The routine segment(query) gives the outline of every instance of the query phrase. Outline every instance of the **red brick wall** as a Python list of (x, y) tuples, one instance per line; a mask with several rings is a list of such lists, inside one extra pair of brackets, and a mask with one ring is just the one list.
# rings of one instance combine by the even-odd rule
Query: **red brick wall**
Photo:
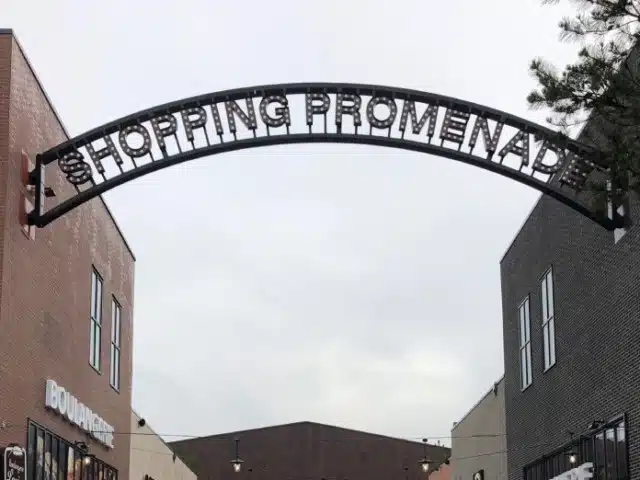
[[(111, 452), (78, 429), (44, 408), (46, 378), (53, 378), (114, 427), (116, 432), (129, 432), (132, 368), (132, 323), (134, 260), (102, 200), (98, 198), (69, 213), (43, 229), (37, 229), (34, 241), (23, 234), (19, 220), (23, 189), (20, 177), (21, 151), (26, 151), (34, 160), (36, 154), (66, 139), (65, 133), (16, 41), (9, 35), (0, 35), (0, 233), (1, 237), (0, 344), (0, 384), (3, 389), (0, 404), (0, 422), (5, 421), (9, 427), (0, 430), (0, 444), (14, 441), (23, 445), (26, 440), (26, 418), (30, 417), (69, 441), (86, 441), (95, 456), (119, 469), (120, 478), (128, 478), (130, 440), (127, 435), (115, 435), (114, 448)], [(89, 365), (91, 267), (93, 263), (104, 279), (101, 376)], [(111, 329), (111, 295), (115, 295), (122, 306), (122, 345), (120, 394), (111, 388), (109, 382), (109, 353)], [(46, 184), (64, 196), (72, 187), (50, 168)], [(11, 72), (10, 92), (7, 91), (7, 76)]]

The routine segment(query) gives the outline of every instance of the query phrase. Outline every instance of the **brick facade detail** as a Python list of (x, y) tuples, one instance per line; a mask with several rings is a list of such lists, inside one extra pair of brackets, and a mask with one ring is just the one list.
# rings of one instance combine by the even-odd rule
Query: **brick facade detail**
[[(637, 362), (640, 358), (640, 233), (638, 226), (632, 227), (617, 244), (613, 234), (550, 198), (541, 197), (501, 262), (501, 273), (509, 479), (522, 479), (524, 466), (570, 441), (569, 431), (579, 434), (587, 431), (588, 424), (594, 420), (606, 420), (623, 413), (627, 414), (628, 441), (631, 479), (640, 479), (640, 379)], [(543, 364), (541, 278), (549, 266), (553, 266), (557, 364), (544, 372)], [(522, 392), (520, 386), (519, 333), (517, 306), (530, 294), (533, 383)], [(640, 203), (633, 199), (630, 210), (634, 224), (640, 221)]]
[[(37, 229), (33, 240), (23, 233), (19, 220), (25, 189), (21, 180), (21, 159), (23, 150), (35, 161), (35, 155), (67, 139), (66, 134), (17, 41), (10, 31), (1, 31), (0, 38), (0, 382), (4, 390), (0, 407), (0, 445), (15, 442), (25, 445), (27, 418), (31, 418), (71, 442), (84, 441), (89, 445), (90, 453), (119, 470), (120, 478), (128, 479), (130, 439), (127, 435), (115, 435), (115, 448), (109, 451), (76, 427), (44, 409), (46, 379), (53, 378), (114, 427), (116, 432), (128, 432), (130, 424), (132, 369), (132, 324), (134, 259), (102, 199), (98, 198), (80, 207), (43, 229)], [(89, 364), (90, 306), (91, 272), (93, 264), (104, 278), (102, 349), (102, 373), (98, 374)], [(111, 388), (109, 380), (109, 353), (111, 329), (111, 298), (113, 294), (122, 306), (122, 344), (120, 393)], [(51, 174), (45, 183), (61, 194), (72, 188), (61, 175)]]

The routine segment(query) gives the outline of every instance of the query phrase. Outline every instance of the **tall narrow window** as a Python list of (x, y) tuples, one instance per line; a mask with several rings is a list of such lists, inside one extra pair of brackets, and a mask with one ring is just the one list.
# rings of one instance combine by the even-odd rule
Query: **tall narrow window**
[(546, 370), (552, 367), (556, 362), (554, 308), (553, 273), (552, 267), (545, 274), (541, 282), (542, 314), (543, 347), (544, 357), (544, 369)]
[(112, 300), (112, 314), (111, 337), (111, 349), (110, 380), (111, 386), (118, 390), (120, 387), (120, 370), (121, 336), (121, 306), (114, 297)]
[(521, 377), (521, 385), (522, 391), (532, 383), (532, 364), (531, 343), (530, 320), (530, 303), (528, 295), (518, 308), (520, 339), (520, 355)]
[(91, 300), (90, 338), (90, 363), (96, 370), (100, 371), (101, 345), (102, 313), (102, 303), (103, 283), (102, 279), (95, 269), (92, 269)]

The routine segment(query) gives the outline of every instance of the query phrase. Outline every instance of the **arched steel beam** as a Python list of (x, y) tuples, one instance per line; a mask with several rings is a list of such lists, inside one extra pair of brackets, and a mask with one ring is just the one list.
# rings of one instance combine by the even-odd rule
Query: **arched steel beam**
[[(252, 87), (212, 93), (165, 104), (118, 119), (67, 141), (38, 155), (31, 180), (35, 187), (35, 208), (28, 216), (30, 224), (42, 227), (89, 200), (111, 189), (152, 172), (205, 156), (261, 146), (308, 143), (339, 143), (383, 146), (431, 154), (467, 163), (512, 179), (541, 191), (609, 229), (619, 227), (623, 220), (616, 216), (609, 218), (591, 208), (582, 191), (587, 181), (595, 176), (608, 174), (599, 153), (593, 149), (549, 129), (507, 113), (454, 98), (413, 90), (371, 85), (320, 83), (301, 83)], [(54, 164), (75, 190), (56, 205), (45, 210), (46, 175)], [(251, 134), (250, 138), (238, 138), (241, 129)], [(138, 145), (131, 142), (132, 134), (139, 137)], [(531, 145), (537, 142), (539, 146), (534, 153)], [(473, 153), (480, 146), (483, 154)], [(292, 131), (296, 126), (305, 127), (298, 131)], [(254, 100), (259, 100), (257, 113)], [(301, 100), (297, 107), (295, 97)]]

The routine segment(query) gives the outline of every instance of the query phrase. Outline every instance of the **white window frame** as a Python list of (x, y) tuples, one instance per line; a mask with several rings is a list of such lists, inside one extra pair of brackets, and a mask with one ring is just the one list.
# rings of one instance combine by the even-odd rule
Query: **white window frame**
[(542, 326), (543, 344), (543, 363), (545, 372), (556, 364), (556, 349), (555, 326), (555, 316), (553, 268), (550, 267), (545, 273), (541, 281)]
[(528, 294), (518, 307), (519, 341), (519, 347), (521, 390), (523, 391), (531, 385), (533, 381), (532, 368), (531, 335), (530, 306), (530, 297)]
[(115, 297), (112, 297), (112, 313), (111, 334), (110, 357), (110, 384), (116, 391), (120, 390), (121, 357), (121, 335), (122, 307)]
[(101, 365), (102, 313), (103, 293), (104, 283), (102, 278), (94, 266), (92, 267), (91, 280), (91, 296), (90, 319), (90, 342), (89, 363), (96, 371), (100, 372)]
[[(620, 228), (616, 228), (613, 233), (614, 237), (614, 244), (621, 240), (624, 235), (626, 234), (628, 229), (624, 227)], [(610, 219), (613, 219), (613, 203), (610, 197), (608, 195), (607, 202), (607, 214)], [(626, 210), (624, 202), (623, 204), (619, 205), (617, 209), (617, 214), (623, 217), (626, 215)], [(606, 185), (607, 191), (609, 193), (611, 193), (611, 181), (609, 180)]]

